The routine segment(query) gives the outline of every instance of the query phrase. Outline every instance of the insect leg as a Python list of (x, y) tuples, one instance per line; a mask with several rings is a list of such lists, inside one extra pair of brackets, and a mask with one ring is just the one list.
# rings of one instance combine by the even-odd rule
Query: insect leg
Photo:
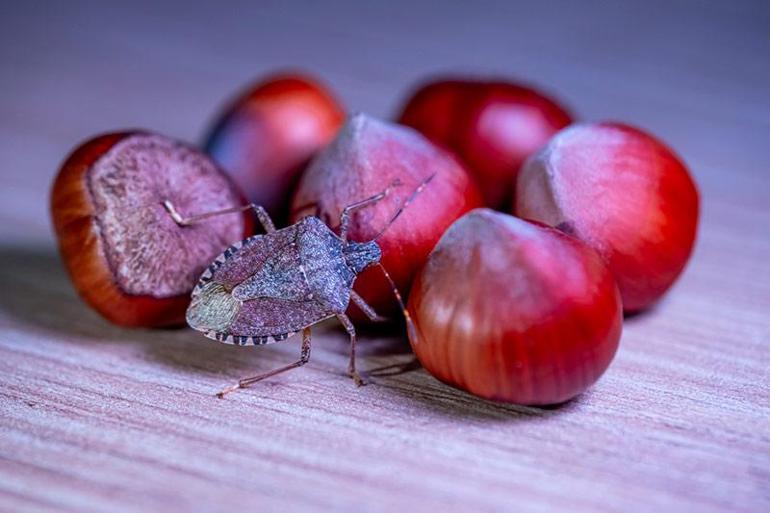
[(387, 318), (379, 315), (360, 295), (355, 292), (356, 291), (350, 290), (350, 296), (352, 300), (365, 315), (371, 320), (375, 322), (382, 322), (387, 320)]
[(377, 234), (372, 240), (378, 239), (397, 219), (408, 206), (422, 191), (436, 175), (436, 172), (423, 180), (407, 199), (403, 203), (386, 224)]
[[(416, 329), (409, 313), (406, 308), (402, 297), (392, 278), (382, 264), (376, 263), (389, 283), (396, 299), (403, 313), (410, 340), (416, 341)], [(398, 374), (419, 368), (420, 364), (415, 358), (409, 362), (390, 365), (369, 371), (369, 375), (374, 376), (389, 376)], [(379, 316), (358, 294), (351, 290), (351, 299), (368, 317), (374, 321), (383, 320), (384, 318)]]
[(213, 217), (219, 215), (242, 212), (253, 208), (256, 215), (266, 232), (272, 232), (276, 230), (274, 225), (268, 213), (262, 206), (252, 203), (248, 205), (208, 212), (184, 218), (178, 212), (172, 202), (168, 200), (164, 200), (162, 204), (174, 221), (180, 226), (188, 226), (207, 218)]
[(339, 236), (343, 241), (347, 241), (347, 235), (350, 219), (350, 215), (355, 211), (364, 208), (377, 202), (385, 198), (390, 192), (392, 188), (401, 184), (400, 180), (394, 180), (385, 190), (375, 195), (347, 206), (343, 209), (340, 218)]
[(350, 359), (348, 369), (348, 374), (354, 381), (357, 386), (361, 386), (365, 384), (364, 380), (360, 376), (356, 369), (355, 357), (356, 349), (356, 333), (354, 325), (348, 317), (344, 314), (338, 314), (337, 317), (348, 333), (350, 337), (351, 346), (350, 353)]
[(227, 394), (236, 390), (250, 386), (257, 382), (295, 368), (303, 366), (309, 361), (311, 346), (311, 329), (308, 327), (303, 330), (303, 336), (300, 359), (293, 363), (273, 370), (256, 376), (242, 379), (236, 384), (224, 389), (217, 394), (218, 398), (223, 398)]

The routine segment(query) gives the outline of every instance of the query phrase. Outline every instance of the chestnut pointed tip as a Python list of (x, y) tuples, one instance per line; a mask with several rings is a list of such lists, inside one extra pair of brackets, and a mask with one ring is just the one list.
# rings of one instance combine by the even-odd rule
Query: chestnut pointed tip
[[(293, 220), (308, 213), (307, 206), (312, 204), (316, 214), (334, 226), (347, 206), (388, 191), (376, 204), (356, 212), (350, 219), (349, 241), (367, 241), (377, 237), (382, 251), (382, 262), (392, 273), (398, 287), (407, 291), (412, 278), (443, 231), (458, 217), (481, 203), (477, 187), (459, 163), (447, 152), (439, 148), (413, 129), (371, 117), (365, 114), (354, 114), (342, 127), (334, 140), (314, 159), (301, 178), (292, 202)], [(392, 298), (392, 289), (379, 272), (366, 269), (357, 277), (355, 289), (377, 311), (384, 315), (393, 314), (396, 310)], [(436, 174), (410, 203), (409, 198), (426, 180), (426, 170), (431, 170)], [(370, 319), (356, 315), (356, 322), (369, 323)], [(398, 218), (393, 217), (401, 206), (406, 206)]]

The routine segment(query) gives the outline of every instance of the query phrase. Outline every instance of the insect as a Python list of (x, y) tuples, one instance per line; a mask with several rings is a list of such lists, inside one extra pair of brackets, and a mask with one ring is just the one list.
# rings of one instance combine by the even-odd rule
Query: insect
[(265, 209), (253, 204), (183, 218), (168, 199), (162, 203), (177, 224), (184, 227), (213, 216), (253, 209), (266, 233), (250, 237), (227, 248), (203, 273), (193, 290), (186, 318), (191, 327), (220, 342), (241, 345), (262, 345), (282, 341), (302, 331), (301, 357), (293, 363), (256, 376), (245, 378), (216, 394), (221, 398), (231, 392), (292, 369), (300, 367), (309, 361), (311, 346), (311, 325), (336, 316), (350, 337), (350, 353), (348, 373), (358, 386), (364, 383), (356, 369), (356, 332), (353, 323), (345, 313), (351, 300), (372, 320), (381, 320), (374, 310), (352, 288), (358, 274), (371, 265), (378, 266), (390, 284), (402, 311), (406, 314), (402, 298), (392, 279), (380, 262), (381, 252), (377, 240), (424, 188), (435, 175), (431, 175), (420, 183), (373, 239), (363, 242), (348, 241), (348, 233), (351, 216), (354, 212), (372, 205), (385, 198), (400, 182), (396, 181), (380, 193), (345, 207), (340, 214), (339, 233), (334, 233), (318, 216), (309, 216), (286, 228), (276, 229)]

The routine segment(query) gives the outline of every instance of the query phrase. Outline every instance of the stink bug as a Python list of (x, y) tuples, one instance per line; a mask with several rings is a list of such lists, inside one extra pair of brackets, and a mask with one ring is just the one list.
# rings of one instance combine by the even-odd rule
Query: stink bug
[(339, 234), (335, 234), (318, 216), (309, 216), (288, 227), (277, 230), (266, 211), (259, 205), (252, 204), (183, 218), (169, 200), (162, 203), (179, 226), (188, 226), (208, 217), (253, 209), (266, 233), (250, 237), (229, 247), (204, 271), (194, 289), (186, 315), (187, 322), (191, 327), (220, 342), (241, 345), (262, 345), (282, 341), (301, 331), (303, 335), (300, 358), (293, 363), (256, 376), (245, 378), (218, 393), (219, 397), (285, 371), (302, 366), (309, 361), (311, 342), (311, 325), (336, 316), (350, 336), (350, 355), (348, 373), (358, 386), (363, 384), (355, 363), (356, 332), (353, 324), (345, 313), (351, 300), (372, 320), (381, 319), (374, 311), (352, 288), (357, 275), (369, 266), (377, 265), (390, 283), (402, 311), (406, 312), (399, 291), (380, 262), (381, 250), (376, 241), (432, 179), (432, 174), (422, 182), (397, 210), (374, 239), (364, 242), (347, 241), (347, 236), (351, 213), (384, 199), (399, 182), (394, 182), (382, 192), (344, 208), (340, 215)]

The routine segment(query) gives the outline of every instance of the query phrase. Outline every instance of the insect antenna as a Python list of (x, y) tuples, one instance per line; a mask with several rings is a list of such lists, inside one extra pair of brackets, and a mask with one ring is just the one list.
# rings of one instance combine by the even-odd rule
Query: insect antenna
[(380, 231), (370, 240), (376, 240), (394, 223), (404, 210), (437, 174), (433, 173), (422, 181), (412, 193), (404, 202)]
[(393, 279), (383, 265), (379, 261), (375, 265), (379, 268), (390, 285), (403, 314), (407, 328), (409, 339), (415, 342), (417, 342), (415, 326), (407, 309), (400, 293)]

